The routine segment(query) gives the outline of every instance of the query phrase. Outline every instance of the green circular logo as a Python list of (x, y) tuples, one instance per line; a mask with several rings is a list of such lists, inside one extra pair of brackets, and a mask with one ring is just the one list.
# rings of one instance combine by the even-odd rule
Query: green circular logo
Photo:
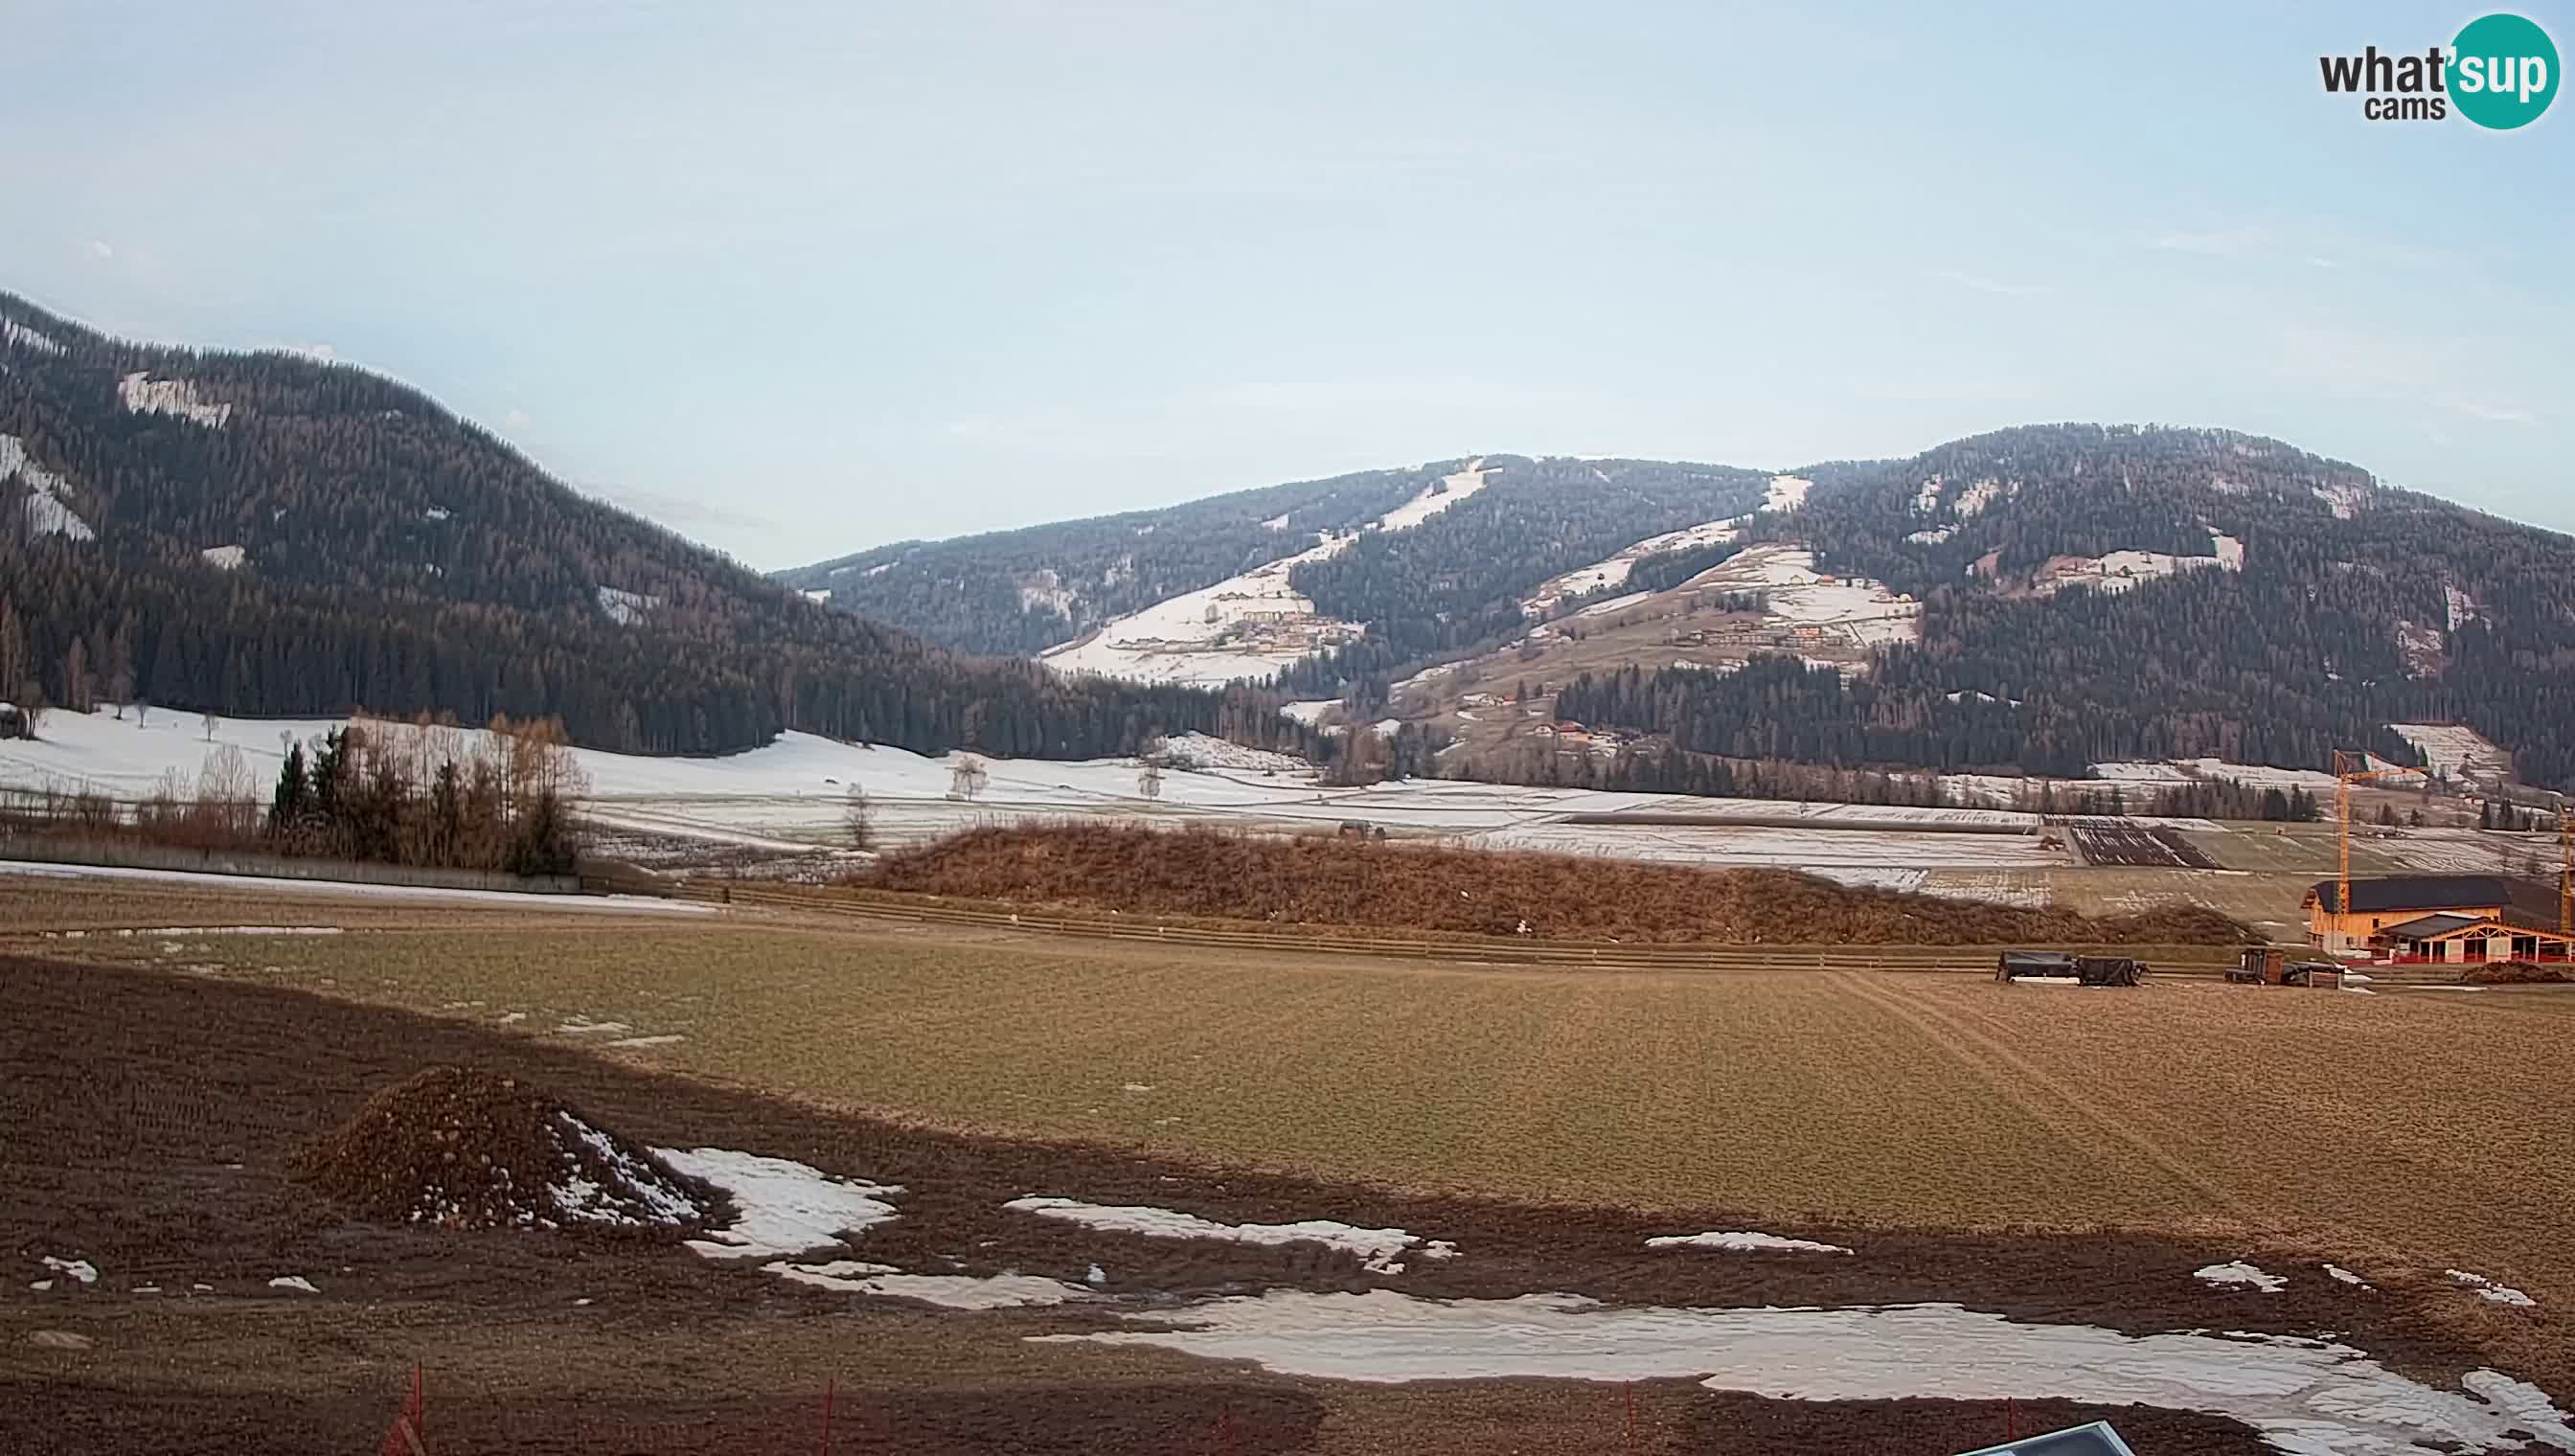
[(2458, 33), (2451, 50), (2447, 88), (2460, 113), (2479, 126), (2501, 130), (2519, 128), (2535, 120), (2547, 109), (2559, 85), (2559, 54), (2547, 33), (2537, 23), (2517, 14), (2495, 13), (2474, 20)]

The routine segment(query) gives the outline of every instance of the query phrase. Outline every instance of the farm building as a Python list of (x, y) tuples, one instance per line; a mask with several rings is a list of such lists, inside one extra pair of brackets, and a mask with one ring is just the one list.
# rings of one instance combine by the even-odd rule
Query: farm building
[(2411, 875), (2351, 880), (2349, 909), (2337, 904), (2337, 881), (2318, 881), (2303, 899), (2309, 922), (2308, 943), (2331, 949), (2369, 948), (2408, 958), (2462, 961), (2567, 957), (2571, 938), (2556, 928), (2553, 904), (2543, 909), (2501, 877), (2476, 875)]

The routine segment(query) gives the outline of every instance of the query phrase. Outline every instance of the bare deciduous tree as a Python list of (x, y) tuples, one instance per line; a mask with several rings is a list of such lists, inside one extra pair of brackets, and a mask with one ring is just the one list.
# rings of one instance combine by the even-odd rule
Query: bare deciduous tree
[(874, 849), (874, 823), (872, 806), (864, 787), (852, 782), (847, 791), (843, 812), (843, 825), (851, 847), (860, 850)]
[(1148, 760), (1141, 767), (1138, 780), (1140, 792), (1149, 800), (1158, 800), (1162, 792), (1164, 780), (1164, 770), (1159, 762)]
[(971, 801), (979, 796), (988, 781), (988, 773), (981, 759), (971, 754), (961, 754), (952, 766), (949, 797)]

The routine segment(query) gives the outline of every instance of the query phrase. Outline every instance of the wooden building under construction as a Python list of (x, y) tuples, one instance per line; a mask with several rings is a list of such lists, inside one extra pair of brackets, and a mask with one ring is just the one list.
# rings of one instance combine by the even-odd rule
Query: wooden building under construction
[(2400, 875), (2350, 879), (2350, 906), (2340, 905), (2337, 880), (2318, 881), (2304, 898), (2310, 944), (2330, 950), (2371, 950), (2396, 959), (2470, 962), (2493, 960), (2566, 960), (2575, 949), (2575, 938), (2560, 929), (2554, 890), (2490, 875)]

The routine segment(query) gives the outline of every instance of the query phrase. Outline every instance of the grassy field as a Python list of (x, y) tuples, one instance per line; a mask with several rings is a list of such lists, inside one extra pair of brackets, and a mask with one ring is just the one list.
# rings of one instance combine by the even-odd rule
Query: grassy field
[(1977, 977), (1849, 973), (1589, 974), (1273, 958), (1213, 959), (1174, 947), (804, 924), (755, 914), (645, 923), (447, 909), (438, 913), (244, 899), (224, 904), (50, 888), (0, 892), (5, 923), (175, 926), (349, 921), (337, 937), (0, 937), (20, 949), (197, 969), (487, 1022), (716, 1080), (944, 1125), (1074, 1138), (1422, 1189), (1615, 1204), (1717, 1204), (1760, 1215), (1921, 1227), (2106, 1226), (2214, 1232), (2484, 1271), (2553, 1298), (2575, 1298), (2575, 1261), (2556, 1231), (2575, 1190), (2558, 1110), (2575, 1058), (2575, 995), (2541, 991), (2338, 994), (2168, 983), (2120, 994), (2001, 987)]

